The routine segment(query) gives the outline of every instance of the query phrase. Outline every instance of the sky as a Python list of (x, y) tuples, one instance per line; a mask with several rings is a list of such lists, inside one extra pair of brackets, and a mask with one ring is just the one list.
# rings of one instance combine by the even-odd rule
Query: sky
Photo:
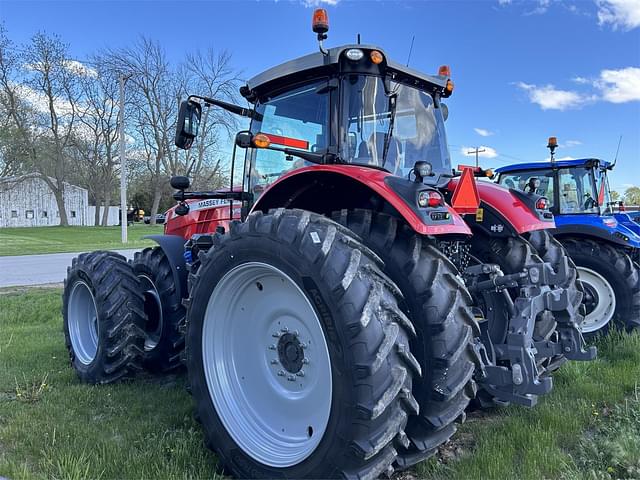
[(359, 32), (363, 43), (377, 45), (398, 62), (406, 63), (413, 36), (414, 43), (409, 63), (411, 67), (427, 73), (436, 73), (440, 65), (449, 64), (456, 89), (447, 102), (450, 114), (446, 126), (454, 165), (474, 163), (464, 152), (475, 146), (482, 147), (481, 165), (488, 167), (548, 159), (547, 137), (557, 136), (560, 146), (555, 157), (614, 159), (620, 135), (622, 139), (617, 165), (611, 177), (612, 188), (623, 193), (628, 186), (640, 184), (640, 0), (581, 0), (371, 1), (355, 0), (117, 1), (14, 1), (0, 0), (0, 17), (13, 41), (23, 43), (38, 31), (59, 34), (70, 46), (72, 55), (80, 60), (95, 50), (129, 45), (142, 35), (160, 41), (172, 61), (180, 62), (188, 51), (211, 48), (232, 52), (234, 65), (246, 79), (274, 65), (318, 50), (310, 25), (313, 8), (320, 6), (328, 10), (330, 26), (326, 45), (331, 47), (354, 42)]

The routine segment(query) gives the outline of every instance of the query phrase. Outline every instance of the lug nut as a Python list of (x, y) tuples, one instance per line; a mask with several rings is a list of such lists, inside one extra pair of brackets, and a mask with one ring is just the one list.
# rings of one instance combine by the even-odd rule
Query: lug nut
[(276, 345), (273, 344), (268, 347), (270, 350), (276, 350)]
[(278, 364), (278, 360), (274, 359), (273, 359), (269, 362), (273, 365), (274, 365)]
[(281, 370), (277, 372), (278, 376), (285, 376), (285, 372), (282, 370)]
[(296, 377), (293, 375), (289, 375), (287, 378), (287, 380), (292, 382), (296, 380)]
[(302, 370), (296, 373), (296, 375), (300, 377), (304, 377), (305, 376), (305, 372)]
[(285, 333), (289, 332), (289, 331), (288, 327), (282, 327), (280, 331)]
[(276, 332), (272, 334), (272, 337), (277, 338), (278, 338), (282, 335), (281, 334), (280, 332)]
[(309, 364), (309, 360), (307, 358), (303, 358), (302, 362), (304, 363), (302, 364)]

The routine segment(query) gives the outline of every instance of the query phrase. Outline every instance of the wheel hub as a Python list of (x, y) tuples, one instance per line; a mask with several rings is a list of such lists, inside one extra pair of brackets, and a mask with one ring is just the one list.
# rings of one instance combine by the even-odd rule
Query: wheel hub
[(586, 306), (587, 312), (581, 327), (582, 333), (591, 333), (601, 329), (611, 321), (615, 313), (616, 305), (616, 296), (612, 286), (608, 280), (601, 274), (589, 268), (578, 266), (579, 277), (585, 289), (586, 295)]
[(304, 349), (296, 334), (286, 333), (280, 337), (277, 347), (279, 361), (283, 368), (287, 371), (294, 374), (300, 372), (302, 368), (304, 360)]

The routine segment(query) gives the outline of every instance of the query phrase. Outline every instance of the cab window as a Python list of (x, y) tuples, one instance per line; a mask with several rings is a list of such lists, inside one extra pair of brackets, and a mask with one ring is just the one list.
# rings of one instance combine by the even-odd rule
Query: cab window
[(533, 170), (529, 171), (521, 171), (505, 173), (500, 175), (499, 183), (507, 188), (511, 188), (523, 191), (528, 191), (527, 185), (532, 178), (536, 178), (540, 180), (540, 184), (534, 193), (546, 197), (548, 200), (550, 208), (554, 207), (554, 192), (553, 171), (548, 171)]
[[(321, 153), (327, 150), (328, 144), (329, 108), (329, 93), (317, 93), (319, 86), (326, 82), (315, 82), (274, 97), (257, 106), (256, 110), (263, 115), (262, 121), (253, 121), (251, 128), (252, 133), (263, 133), (269, 136), (273, 145), (283, 147), (284, 142), (290, 148)], [(252, 149), (247, 178), (249, 188), (255, 199), (272, 183), (289, 171), (312, 164), (296, 157), (288, 157), (282, 152), (260, 149)]]
[(594, 189), (591, 178), (590, 171), (584, 168), (565, 168), (559, 170), (560, 206), (560, 213), (569, 214), (592, 213), (598, 213), (598, 205), (597, 198), (594, 194)]

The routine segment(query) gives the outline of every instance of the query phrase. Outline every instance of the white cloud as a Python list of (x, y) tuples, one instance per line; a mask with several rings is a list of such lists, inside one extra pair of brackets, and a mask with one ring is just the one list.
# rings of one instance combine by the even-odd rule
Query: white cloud
[[(482, 145), (483, 146), (478, 146), (479, 150), (485, 150), (478, 153), (478, 157), (483, 158), (494, 158), (498, 156), (497, 152), (494, 148)], [(464, 146), (460, 149), (463, 156), (475, 158), (475, 147), (470, 147)]]
[(331, 6), (335, 6), (341, 1), (339, 0), (302, 0), (303, 5), (306, 7), (312, 7)]
[(516, 86), (526, 92), (531, 102), (539, 105), (544, 110), (564, 110), (579, 107), (591, 99), (573, 91), (556, 89), (553, 85), (549, 84), (543, 86), (539, 86), (522, 82), (517, 82)]
[(75, 74), (81, 76), (89, 76), (95, 78), (99, 75), (96, 70), (78, 61), (74, 60), (68, 60), (65, 65), (66, 69)]
[(503, 6), (508, 5), (512, 3), (512, 0), (498, 0), (498, 4), (501, 6)]
[(494, 135), (494, 132), (491, 131), (486, 129), (480, 128), (474, 128), (474, 131), (479, 135), (483, 137), (486, 137)]
[(587, 84), (592, 83), (590, 82), (592, 81), (587, 78), (579, 76), (572, 78), (573, 83), (574, 82), (580, 84)]
[(613, 30), (620, 29), (624, 31), (631, 30), (640, 26), (640, 2), (637, 0), (597, 0), (598, 10), (597, 14), (599, 25), (610, 24)]
[(604, 100), (614, 103), (624, 103), (632, 101), (640, 101), (640, 68), (634, 67), (629, 67), (618, 70), (605, 70), (601, 71), (599, 79), (594, 82), (594, 85), (601, 90)]
[(546, 13), (550, 5), (551, 1), (552, 0), (538, 0), (536, 8), (524, 14), (525, 16), (532, 15), (541, 15)]
[(564, 142), (563, 142), (561, 146), (567, 148), (582, 145), (582, 142), (578, 140), (568, 140)]

